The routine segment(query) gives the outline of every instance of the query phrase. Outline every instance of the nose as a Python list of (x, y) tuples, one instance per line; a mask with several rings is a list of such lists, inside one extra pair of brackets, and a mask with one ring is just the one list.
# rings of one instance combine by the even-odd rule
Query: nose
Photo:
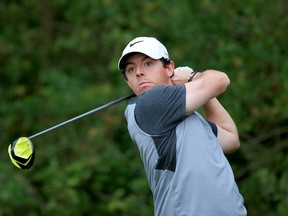
[(143, 76), (144, 74), (144, 72), (142, 68), (141, 67), (137, 67), (136, 71), (136, 75), (139, 76)]

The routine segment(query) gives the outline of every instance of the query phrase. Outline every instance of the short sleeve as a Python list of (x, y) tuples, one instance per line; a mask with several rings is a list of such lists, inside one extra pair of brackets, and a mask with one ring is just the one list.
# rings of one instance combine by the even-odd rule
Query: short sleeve
[(158, 86), (146, 92), (139, 96), (136, 104), (135, 111), (135, 118), (138, 125), (143, 131), (149, 134), (154, 135), (164, 133), (174, 128), (182, 121), (186, 118), (186, 90), (184, 85), (179, 86)]

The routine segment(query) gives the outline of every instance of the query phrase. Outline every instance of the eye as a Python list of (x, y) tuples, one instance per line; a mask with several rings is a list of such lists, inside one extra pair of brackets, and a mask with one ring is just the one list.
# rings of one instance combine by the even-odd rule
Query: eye
[(144, 63), (145, 68), (146, 67), (151, 67), (153, 65), (153, 61), (149, 61), (151, 60), (147, 61)]
[(125, 71), (125, 73), (131, 73), (135, 71), (135, 69), (136, 71), (135, 66), (130, 66), (132, 65), (128, 66), (130, 65), (126, 66)]

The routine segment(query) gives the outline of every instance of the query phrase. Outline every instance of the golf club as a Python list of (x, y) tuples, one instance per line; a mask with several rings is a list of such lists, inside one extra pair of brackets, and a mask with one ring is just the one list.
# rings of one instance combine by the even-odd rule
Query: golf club
[(108, 103), (92, 110), (84, 113), (73, 118), (56, 125), (28, 137), (21, 137), (14, 141), (12, 145), (11, 143), (8, 148), (8, 153), (11, 160), (13, 164), (17, 167), (21, 169), (28, 169), (33, 165), (35, 157), (35, 149), (31, 141), (31, 139), (56, 129), (74, 121), (89, 115), (93, 113), (95, 113), (112, 106), (122, 102), (131, 98), (135, 96), (135, 94), (132, 94), (125, 96)]

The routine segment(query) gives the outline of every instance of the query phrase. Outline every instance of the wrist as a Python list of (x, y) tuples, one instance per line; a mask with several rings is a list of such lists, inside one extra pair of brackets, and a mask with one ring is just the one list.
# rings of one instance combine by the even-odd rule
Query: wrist
[(195, 71), (191, 71), (191, 72), (188, 77), (188, 82), (191, 82), (196, 74), (199, 72)]

